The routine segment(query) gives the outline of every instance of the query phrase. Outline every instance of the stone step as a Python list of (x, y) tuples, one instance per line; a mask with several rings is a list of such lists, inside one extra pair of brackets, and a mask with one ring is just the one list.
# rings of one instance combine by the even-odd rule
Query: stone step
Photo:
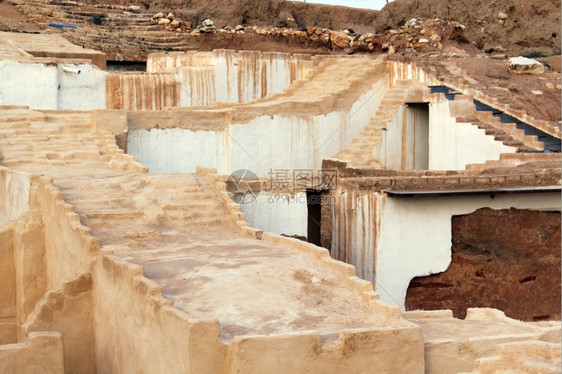
[(84, 216), (89, 219), (99, 219), (103, 220), (110, 219), (116, 219), (123, 220), (135, 218), (140, 218), (144, 216), (144, 212), (136, 210), (120, 209), (102, 209), (96, 208), (95, 211), (82, 213), (77, 207), (76, 212), (79, 214)]

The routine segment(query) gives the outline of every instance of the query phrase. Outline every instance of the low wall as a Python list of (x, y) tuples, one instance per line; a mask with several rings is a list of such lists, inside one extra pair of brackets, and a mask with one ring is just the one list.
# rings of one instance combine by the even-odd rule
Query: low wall
[(17, 337), (18, 327), (16, 319), (16, 284), (14, 260), (13, 246), (12, 244), (13, 230), (11, 227), (4, 230), (0, 230), (0, 274), (2, 274), (2, 287), (0, 287), (0, 344), (8, 344), (17, 342)]
[(360, 191), (353, 186), (341, 187), (334, 194), (335, 200), (333, 209), (331, 254), (334, 258), (342, 260), (357, 266), (357, 275), (374, 282), (376, 290), (384, 301), (404, 308), (406, 294), (409, 283), (414, 277), (443, 272), (448, 268), (451, 260), (451, 220), (454, 215), (471, 213), (481, 208), (506, 209), (560, 210), (560, 193), (544, 193), (486, 196), (469, 196), (422, 198), (391, 198), (382, 192), (374, 192)]
[(95, 374), (95, 361), (93, 323), (92, 281), (90, 273), (84, 273), (77, 277), (63, 281), (58, 289), (49, 291), (36, 306), (26, 323), (22, 326), (22, 330), (25, 335), (31, 334), (35, 331), (56, 331), (62, 334), (64, 341), (64, 364), (66, 373), (76, 373)]
[(49, 374), (64, 374), (63, 342), (60, 333), (56, 332), (38, 332), (29, 334), (27, 342), (23, 343), (4, 345), (0, 345), (0, 372), (5, 373), (26, 373)]
[(226, 372), (226, 346), (219, 341), (219, 327), (217, 321), (202, 321), (194, 319), (171, 306), (172, 302), (162, 297), (161, 287), (144, 277), (142, 267), (119, 259), (112, 255), (110, 251), (104, 251), (99, 256), (93, 274), (94, 320), (96, 363), (96, 372), (101, 373), (128, 372), (214, 374)]
[(47, 277), (47, 289), (56, 289), (64, 278), (74, 277), (90, 267), (95, 258), (99, 245), (99, 241), (91, 236), (91, 230), (81, 225), (79, 214), (74, 212), (74, 207), (64, 201), (62, 194), (58, 188), (53, 185), (52, 179), (45, 177), (41, 177), (32, 200), (34, 208), (41, 212), (44, 224), (46, 269)]

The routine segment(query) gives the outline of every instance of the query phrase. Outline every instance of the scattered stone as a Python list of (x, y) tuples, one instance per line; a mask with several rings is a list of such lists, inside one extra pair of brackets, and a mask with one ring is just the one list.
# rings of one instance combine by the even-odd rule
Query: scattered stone
[(508, 17), (508, 15), (502, 12), (499, 12), (497, 16), (498, 19), (502, 20), (506, 20)]
[(542, 64), (536, 60), (523, 57), (519, 56), (520, 57), (515, 57), (510, 59), (509, 72), (516, 74), (542, 74), (545, 72), (545, 68), (543, 64)]
[(350, 41), (350, 39), (347, 35), (342, 32), (332, 32), (330, 35), (330, 40), (334, 46), (335, 46), (339, 48), (345, 48), (349, 45)]
[(176, 20), (174, 20), (170, 23), (170, 27), (171, 26), (175, 28), (178, 28), (180, 24), (180, 22)]
[(559, 84), (558, 84), (555, 86), (557, 90), (561, 90), (562, 88), (562, 86)]
[(173, 13), (168, 13), (167, 17), (166, 18), (170, 20), (173, 20), (174, 18), (174, 17)]
[(534, 90), (530, 91), (535, 95), (542, 95), (543, 93), (542, 91), (536, 90)]
[(507, 57), (507, 55), (505, 54), (497, 54), (490, 56), (490, 58), (495, 59), (506, 59)]
[(415, 19), (417, 18), (412, 18), (406, 22), (405, 27), (409, 28), (413, 28), (423, 23), (423, 21), (421, 20)]
[(395, 50), (394, 46), (390, 45), (388, 49), (388, 55), (392, 55), (395, 54)]
[(403, 54), (403, 55), (407, 55), (416, 56), (418, 55), (417, 51), (413, 48), (406, 48)]
[(158, 24), (162, 25), (166, 25), (171, 23), (171, 20), (167, 18), (161, 18), (158, 22)]
[(425, 44), (429, 43), (429, 40), (425, 38), (422, 38), (418, 40), (418, 43), (421, 44)]
[(505, 21), (503, 20), (499, 20), (498, 23), (501, 27), (502, 26), (505, 24)]
[(154, 14), (152, 18), (153, 19), (155, 19), (164, 18), (164, 14), (161, 12), (157, 12), (159, 13)]
[(549, 82), (547, 82), (546, 85), (547, 89), (552, 90), (556, 89), (555, 88), (555, 85), (553, 83)]
[(115, 57), (115, 60), (118, 61), (125, 61), (125, 57), (122, 54), (118, 53), (117, 53)]
[(434, 34), (430, 36), (430, 41), (436, 43), (440, 42), (441, 41), (441, 37), (438, 35)]
[(390, 31), (389, 29), (389, 34), (395, 35), (399, 33), (397, 32), (399, 31), (392, 29)]
[(127, 8), (131, 11), (136, 12), (140, 11), (140, 6), (135, 5), (131, 5)]
[(458, 23), (460, 22), (451, 22), (451, 25), (457, 29), (459, 29), (463, 31), (466, 30), (466, 26), (463, 26), (465, 25)]
[(208, 27), (214, 26), (214, 21), (213, 21), (210, 19), (205, 19), (202, 23), (203, 26)]

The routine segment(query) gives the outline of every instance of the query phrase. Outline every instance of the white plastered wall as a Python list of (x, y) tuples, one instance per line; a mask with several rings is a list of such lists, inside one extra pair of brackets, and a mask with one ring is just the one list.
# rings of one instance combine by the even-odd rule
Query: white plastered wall
[[(241, 210), (245, 215), (246, 221), (254, 228), (269, 232), (291, 236), (307, 237), (308, 233), (308, 220), (307, 199), (306, 192), (300, 192), (293, 195), (266, 191), (261, 191), (256, 197), (255, 201), (247, 201), (240, 205)], [(240, 203), (242, 199), (237, 198), (235, 202)]]
[(240, 169), (249, 169), (260, 177), (267, 177), (271, 169), (304, 169), (312, 171), (320, 170), (323, 160), (331, 157), (347, 147), (360, 132), (380, 103), (382, 95), (374, 95), (386, 82), (382, 79), (367, 92), (362, 95), (349, 109), (311, 116), (259, 116), (246, 123), (237, 123), (226, 126), (224, 130), (216, 131), (204, 131), (178, 128), (170, 129), (128, 130), (128, 153), (134, 156), (152, 172), (195, 172), (197, 166), (216, 168), (219, 175), (224, 175)]
[(517, 148), (504, 145), (501, 141), (496, 141), (492, 135), (486, 135), (484, 130), (470, 123), (456, 122), (456, 118), (450, 116), (449, 101), (442, 99), (436, 98), (430, 102), (429, 121), (429, 170), (464, 170), (468, 164), (474, 164), (483, 163), (489, 160), (499, 160), (501, 153), (516, 153)]
[[(56, 64), (26, 63), (4, 60), (0, 62), (0, 105), (25, 105), (33, 109), (64, 110), (88, 110), (105, 108), (105, 72), (92, 65), (86, 64), (72, 64), (62, 63)], [(80, 75), (63, 71), (64, 66), (80, 70)]]

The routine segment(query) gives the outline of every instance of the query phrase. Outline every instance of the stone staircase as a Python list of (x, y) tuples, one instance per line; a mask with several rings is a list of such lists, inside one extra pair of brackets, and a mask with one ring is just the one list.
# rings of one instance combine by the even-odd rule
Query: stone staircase
[(467, 173), (478, 173), (485, 170), (489, 170), (497, 168), (514, 168), (527, 166), (529, 168), (532, 164), (540, 169), (551, 167), (552, 168), (559, 168), (562, 161), (562, 155), (559, 153), (508, 153), (506, 154), (501, 154), (499, 160), (489, 160), (481, 164), (470, 164), (466, 166)]
[[(61, 34), (73, 43), (84, 47), (106, 52), (110, 60), (116, 58), (116, 54), (120, 53), (128, 59), (145, 60), (148, 54), (157, 51), (185, 50), (188, 45), (186, 38), (178, 34), (167, 31), (163, 25), (156, 25), (151, 22), (152, 13), (148, 13), (125, 11), (119, 9), (101, 8), (86, 3), (71, 1), (45, 0), (10, 0), (17, 8), (42, 27)], [(50, 23), (65, 24), (76, 26), (76, 29), (57, 29), (48, 27)], [(92, 17), (99, 17), (102, 21), (102, 25), (95, 25), (92, 21)]]
[(366, 127), (361, 132), (360, 136), (352, 140), (352, 144), (335, 156), (334, 159), (347, 162), (349, 166), (354, 168), (379, 169), (384, 168), (374, 158), (373, 152), (376, 147), (381, 144), (384, 132), (392, 116), (406, 100), (410, 88), (415, 87), (423, 87), (423, 83), (413, 80), (399, 80), (394, 87), (386, 93), (378, 109)]
[(62, 165), (77, 164), (92, 160), (103, 162), (108, 160), (100, 151), (95, 134), (90, 132), (90, 114), (85, 112), (73, 112), (53, 114), (25, 109), (3, 110), (0, 119), (0, 149), (7, 149), (11, 151), (5, 154), (3, 165), (9, 167), (44, 164), (49, 165)]
[(517, 152), (540, 152), (544, 151), (544, 143), (541, 142), (536, 135), (526, 135), (525, 130), (518, 128), (515, 123), (503, 123), (500, 118), (494, 116), (492, 112), (486, 111), (477, 111), (475, 106), (473, 115), (466, 117), (458, 117), (456, 122), (467, 122), (472, 124), (485, 131), (486, 135), (494, 136), (494, 140), (501, 142), (505, 145), (517, 148)]
[(431, 94), (441, 94), (453, 104), (459, 100), (468, 100), (472, 103), (470, 116), (462, 122), (472, 122), (480, 128), (485, 129), (487, 134), (494, 135), (498, 141), (502, 141), (506, 145), (517, 147), (519, 152), (542, 152), (546, 150), (553, 152), (560, 152), (560, 138), (555, 136), (550, 135), (528, 123), (526, 123), (502, 111), (475, 99), (469, 95), (463, 95), (459, 92), (447, 86), (431, 86)]

